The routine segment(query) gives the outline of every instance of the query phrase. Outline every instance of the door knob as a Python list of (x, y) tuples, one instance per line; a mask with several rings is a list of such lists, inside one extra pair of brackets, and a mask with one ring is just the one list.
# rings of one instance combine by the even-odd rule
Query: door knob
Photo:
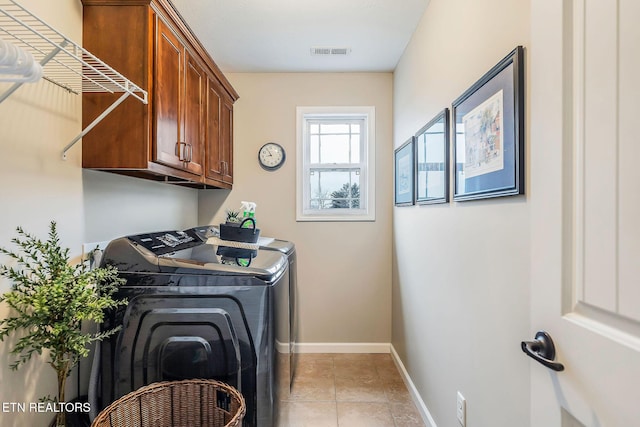
[(525, 341), (521, 342), (521, 348), (525, 354), (547, 367), (555, 371), (563, 371), (564, 367), (562, 364), (554, 361), (556, 355), (554, 343), (550, 335), (544, 331), (538, 331), (535, 336), (535, 341)]

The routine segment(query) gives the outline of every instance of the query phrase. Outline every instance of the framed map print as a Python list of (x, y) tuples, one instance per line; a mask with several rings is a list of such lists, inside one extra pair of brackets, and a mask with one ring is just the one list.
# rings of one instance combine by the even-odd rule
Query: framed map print
[(524, 194), (524, 78), (523, 49), (520, 45), (494, 67), (452, 104), (452, 120), (454, 125), (453, 140), (454, 200), (459, 201)]

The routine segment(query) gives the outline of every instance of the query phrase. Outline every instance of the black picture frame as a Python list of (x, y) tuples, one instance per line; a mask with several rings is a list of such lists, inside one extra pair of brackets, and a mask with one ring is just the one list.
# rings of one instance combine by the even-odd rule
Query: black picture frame
[(414, 138), (412, 137), (394, 151), (394, 182), (395, 206), (407, 206), (414, 205), (414, 197), (415, 193), (414, 188), (415, 181), (414, 174)]
[(453, 201), (462, 201), (524, 194), (524, 49), (519, 45), (471, 87), (452, 103), (454, 186)]
[(414, 135), (415, 154), (415, 197), (417, 205), (447, 203), (449, 199), (449, 130), (450, 126), (449, 119), (449, 109), (445, 108), (433, 118)]

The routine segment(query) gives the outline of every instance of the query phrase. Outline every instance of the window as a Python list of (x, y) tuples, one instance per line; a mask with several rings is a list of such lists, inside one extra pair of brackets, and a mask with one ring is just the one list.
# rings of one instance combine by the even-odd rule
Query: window
[(375, 173), (374, 169), (375, 161), (375, 111), (374, 107), (297, 107), (297, 147), (297, 221), (375, 221), (375, 202), (374, 191)]

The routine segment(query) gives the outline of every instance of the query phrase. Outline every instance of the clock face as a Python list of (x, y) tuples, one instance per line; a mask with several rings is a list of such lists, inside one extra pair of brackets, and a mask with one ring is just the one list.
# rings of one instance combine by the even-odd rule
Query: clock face
[(276, 143), (267, 143), (260, 148), (258, 155), (259, 162), (262, 167), (267, 170), (272, 171), (277, 169), (282, 166), (285, 160), (285, 152), (282, 146)]

